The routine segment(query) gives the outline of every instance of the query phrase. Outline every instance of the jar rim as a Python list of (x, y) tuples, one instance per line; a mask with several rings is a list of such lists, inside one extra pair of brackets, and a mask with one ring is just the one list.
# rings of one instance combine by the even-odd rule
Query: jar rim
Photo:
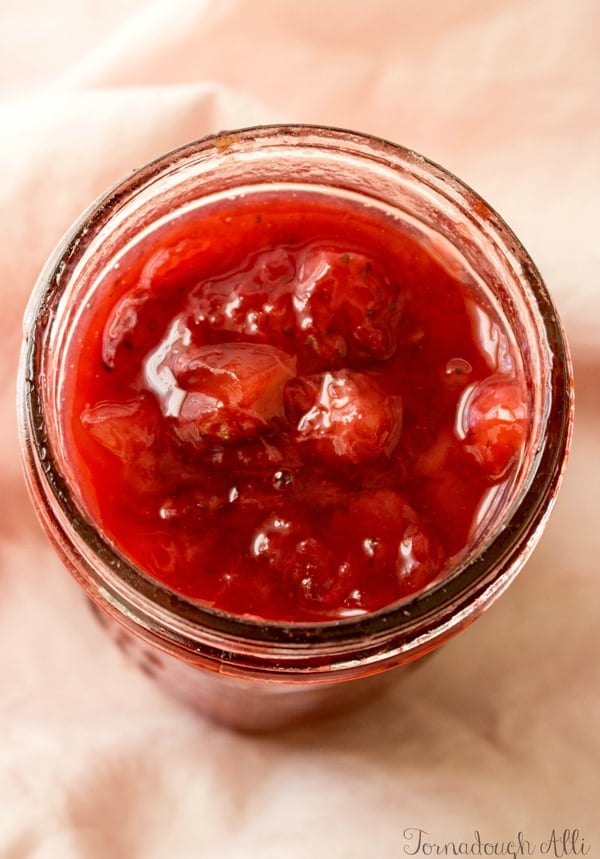
[[(104, 587), (103, 599), (130, 616), (140, 612), (134, 594), (143, 598), (145, 615), (141, 624), (158, 636), (193, 649), (197, 645), (189, 631), (207, 630), (229, 644), (241, 640), (262, 645), (279, 645), (287, 651), (312, 645), (342, 649), (351, 642), (368, 641), (375, 647), (393, 631), (396, 640), (409, 647), (416, 641), (434, 640), (442, 628), (460, 628), (477, 603), (479, 612), (512, 581), (501, 560), (532, 549), (558, 489), (571, 440), (573, 413), (572, 369), (568, 349), (556, 309), (538, 271), (524, 247), (501, 217), (470, 187), (436, 163), (396, 143), (367, 134), (326, 126), (291, 124), (257, 126), (211, 135), (173, 150), (138, 169), (98, 198), (70, 229), (42, 272), (27, 312), (21, 372), (19, 415), (25, 460), (44, 460), (35, 468), (28, 466), (29, 479), (43, 496), (52, 495), (73, 528), (116, 575), (124, 587)], [(530, 301), (540, 315), (552, 359), (548, 383), (551, 406), (547, 411), (544, 435), (546, 441), (533, 466), (535, 470), (510, 515), (491, 543), (427, 589), (402, 601), (365, 615), (315, 622), (281, 622), (230, 614), (195, 602), (151, 579), (104, 540), (74, 502), (49, 448), (42, 398), (36, 386), (44, 331), (51, 315), (50, 305), (62, 289), (61, 276), (100, 228), (108, 222), (115, 207), (167, 172), (180, 168), (188, 160), (199, 157), (232, 156), (250, 141), (258, 146), (323, 147), (362, 147), (362, 154), (411, 171), (419, 182), (432, 181), (468, 202), (476, 202), (479, 216), (497, 242), (517, 255)], [(46, 510), (53, 527), (63, 528), (57, 516)], [(160, 620), (146, 610), (153, 605), (160, 610)], [(164, 624), (170, 619), (178, 622), (169, 631)]]

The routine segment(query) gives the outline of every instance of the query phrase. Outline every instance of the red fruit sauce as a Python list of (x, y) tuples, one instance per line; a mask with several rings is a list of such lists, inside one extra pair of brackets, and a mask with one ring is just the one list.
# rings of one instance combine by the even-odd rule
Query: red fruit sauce
[(64, 447), (80, 501), (117, 549), (152, 577), (185, 596), (230, 613), (281, 622), (326, 621), (371, 612), (416, 593), (445, 574), (481, 535), (494, 499), (514, 474), (528, 430), (529, 404), (519, 354), (501, 317), (464, 267), (410, 227), (372, 209), (310, 193), (263, 193), (216, 201), (160, 225), (123, 252), (117, 263), (104, 272), (92, 299), (80, 313), (63, 362)]

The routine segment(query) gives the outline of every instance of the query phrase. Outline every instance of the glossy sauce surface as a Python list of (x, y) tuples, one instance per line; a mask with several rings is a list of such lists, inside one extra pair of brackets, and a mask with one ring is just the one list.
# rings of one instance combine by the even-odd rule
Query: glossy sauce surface
[(496, 489), (508, 480), (519, 459), (528, 428), (528, 400), (519, 359), (502, 322), (457, 261), (398, 221), (349, 202), (302, 193), (254, 195), (216, 202), (168, 222), (133, 246), (106, 272), (70, 338), (63, 373), (64, 441), (71, 477), (82, 503), (116, 548), (152, 577), (189, 597), (231, 613), (287, 622), (329, 620), (373, 611), (414, 594), (445, 573), (469, 545)]

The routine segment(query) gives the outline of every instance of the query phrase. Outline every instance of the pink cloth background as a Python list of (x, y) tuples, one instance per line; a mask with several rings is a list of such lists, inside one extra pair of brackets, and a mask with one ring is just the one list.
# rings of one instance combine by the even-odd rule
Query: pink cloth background
[[(428, 831), (429, 841), (472, 841), (476, 829), (487, 842), (507, 842), (523, 832), (535, 857), (551, 833), (579, 827), (590, 857), (600, 857), (600, 546), (599, 391), (600, 5), (594, 0), (318, 0), (78, 0), (4, 0), (0, 13), (0, 669), (0, 858), (5, 859), (154, 859), (324, 857), (398, 859), (416, 848), (403, 831), (410, 826)], [(14, 381), (24, 304), (46, 255), (75, 216), (107, 185), (160, 152), (214, 130), (276, 120), (344, 125), (395, 139), (442, 163), (480, 191), (512, 225), (534, 257), (558, 303), (573, 349), (578, 387), (577, 431), (564, 489), (542, 544), (514, 586), (481, 620), (365, 709), (323, 724), (260, 738), (240, 736), (206, 723), (167, 698), (131, 666), (91, 621), (76, 589), (40, 533), (25, 493), (17, 449), (14, 413)]]

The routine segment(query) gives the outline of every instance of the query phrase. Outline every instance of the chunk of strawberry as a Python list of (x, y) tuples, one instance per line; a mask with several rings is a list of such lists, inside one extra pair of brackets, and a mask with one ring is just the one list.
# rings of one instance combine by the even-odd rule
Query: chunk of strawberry
[(144, 394), (125, 402), (104, 402), (84, 410), (81, 415), (81, 422), (94, 439), (124, 462), (130, 462), (154, 444), (160, 432), (159, 419), (156, 408), (150, 399)]
[(293, 384), (291, 394), (286, 393), (288, 416), (297, 414), (299, 404), (312, 402), (310, 408), (302, 414), (297, 422), (296, 436), (298, 441), (319, 458), (338, 464), (357, 464), (373, 460), (384, 454), (390, 454), (398, 442), (401, 433), (402, 413), (400, 397), (386, 394), (369, 375), (346, 369), (304, 379), (303, 387)]
[(119, 462), (116, 466), (126, 478), (130, 498), (135, 496), (140, 510), (153, 491), (157, 476), (166, 458), (166, 453), (163, 446), (160, 412), (155, 401), (145, 393), (124, 402), (104, 402), (84, 410), (80, 418), (82, 424), (93, 439), (117, 457)]
[(144, 289), (136, 289), (129, 292), (118, 301), (112, 309), (107, 320), (103, 333), (102, 346), (102, 355), (104, 364), (109, 368), (113, 369), (118, 350), (127, 340), (128, 336), (134, 331), (138, 323), (139, 314), (144, 305), (150, 300), (148, 291)]
[(102, 355), (105, 365), (112, 369), (119, 351), (122, 347), (131, 348), (132, 340), (144, 339), (140, 331), (140, 317), (150, 307), (157, 304), (163, 296), (171, 291), (175, 283), (181, 284), (193, 274), (198, 260), (207, 253), (210, 243), (206, 238), (196, 237), (181, 240), (152, 254), (142, 267), (136, 285), (127, 291), (116, 301), (109, 314), (103, 330), (102, 343)]
[(164, 414), (177, 419), (176, 431), (179, 438), (198, 445), (205, 439), (227, 441), (254, 435), (265, 429), (271, 420), (284, 417), (283, 391), (286, 384), (295, 374), (295, 359), (272, 346), (252, 343), (226, 343), (209, 346), (192, 345), (190, 332), (177, 320), (165, 338), (147, 359), (145, 365), (146, 384), (158, 397)]
[(399, 289), (378, 266), (376, 262), (359, 253), (343, 251), (314, 244), (306, 250), (297, 273), (294, 296), (297, 325), (307, 345), (320, 357), (329, 362), (344, 358), (371, 358), (382, 360), (391, 357), (397, 347), (397, 331), (400, 314), (400, 300)]
[[(437, 540), (426, 531), (424, 524), (402, 495), (390, 489), (360, 491), (351, 498), (347, 507), (336, 510), (331, 519), (330, 528), (333, 542), (344, 544), (344, 557), (347, 567), (358, 572), (354, 575), (356, 592), (360, 595), (360, 605), (366, 610), (375, 610), (383, 605), (420, 591), (435, 578), (441, 567), (443, 555)], [(372, 594), (377, 594), (377, 603), (370, 602)]]
[(227, 331), (263, 342), (265, 340), (281, 344), (294, 330), (294, 320), (291, 283), (295, 273), (294, 257), (284, 247), (262, 252), (251, 259), (243, 270), (217, 279), (201, 283), (192, 293), (188, 305), (191, 322), (214, 331)]
[(464, 440), (464, 447), (476, 460), (491, 478), (500, 479), (518, 458), (523, 449), (527, 433), (529, 416), (526, 393), (521, 383), (515, 380), (500, 376), (494, 376), (468, 389), (461, 401), (459, 408), (458, 436)]
[(250, 554), (255, 560), (258, 568), (268, 568), (275, 593), (288, 605), (294, 605), (294, 619), (301, 617), (303, 612), (326, 604), (337, 585), (337, 566), (333, 554), (310, 526), (304, 513), (298, 508), (288, 506), (266, 516), (253, 534), (250, 543)]

